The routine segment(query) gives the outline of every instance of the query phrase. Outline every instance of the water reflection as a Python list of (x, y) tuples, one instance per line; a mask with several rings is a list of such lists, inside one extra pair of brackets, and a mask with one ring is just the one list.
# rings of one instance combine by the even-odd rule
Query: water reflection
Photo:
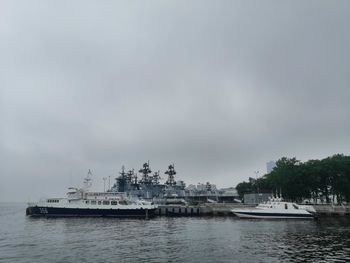
[[(252, 250), (254, 254), (274, 259), (277, 257), (279, 261), (298, 262), (304, 261), (311, 262), (350, 262), (350, 222), (348, 218), (342, 219), (322, 219), (319, 221), (263, 221), (255, 222), (254, 229), (245, 230), (242, 235), (242, 243), (246, 245), (246, 250)], [(249, 222), (254, 224), (254, 220)]]
[(269, 221), (249, 220), (241, 220), (232, 217), (202, 218), (156, 218), (151, 220), (100, 218), (69, 218), (47, 219), (32, 219), (24, 216), (24, 206), (12, 205), (10, 206), (0, 205), (0, 247), (1, 255), (0, 262), (150, 262), (302, 262), (350, 262), (350, 218), (324, 219), (318, 221), (290, 220)]

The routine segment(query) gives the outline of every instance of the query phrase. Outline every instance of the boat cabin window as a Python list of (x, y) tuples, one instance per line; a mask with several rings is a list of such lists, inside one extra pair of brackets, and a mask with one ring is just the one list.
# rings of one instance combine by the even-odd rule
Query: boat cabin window
[(103, 201), (103, 205), (109, 205), (109, 201)]
[(116, 201), (111, 201), (111, 205), (118, 205), (118, 202)]
[(60, 201), (56, 199), (48, 199), (47, 202), (50, 203), (57, 203)]
[(126, 200), (121, 200), (120, 199), (119, 204), (123, 205), (127, 205), (128, 204)]
[(89, 204), (89, 201), (85, 201), (86, 204)]
[(101, 201), (98, 201), (98, 205), (101, 205)]
[(91, 205), (96, 205), (96, 201), (91, 201)]
[(295, 209), (299, 209), (299, 207), (297, 205), (293, 204), (293, 206)]
[(288, 205), (286, 203), (285, 205), (285, 209), (288, 209)]

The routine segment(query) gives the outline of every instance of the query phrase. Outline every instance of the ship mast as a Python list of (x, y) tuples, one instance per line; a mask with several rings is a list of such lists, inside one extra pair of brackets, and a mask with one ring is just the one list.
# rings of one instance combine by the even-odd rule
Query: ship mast
[(141, 182), (147, 184), (151, 182), (149, 175), (152, 172), (149, 167), (149, 162), (143, 164), (143, 168), (138, 171), (142, 174), (142, 177)]
[(126, 174), (124, 164), (122, 167), (122, 171), (120, 172), (119, 173), (124, 180), (126, 178)]
[(91, 187), (92, 183), (91, 180), (92, 182), (92, 173), (90, 169), (89, 168), (87, 175), (84, 179), (83, 183), (84, 187), (83, 185), (84, 190), (86, 190)]
[(154, 185), (157, 185), (161, 182), (159, 182), (161, 178), (160, 176), (160, 172), (158, 169), (158, 171), (154, 173), (152, 177), (152, 181)]
[(168, 175), (168, 179), (167, 179), (166, 183), (168, 186), (172, 186), (176, 185), (174, 174), (175, 176), (176, 172), (174, 168), (174, 164), (170, 165), (169, 164), (168, 170), (164, 173)]
[(130, 170), (129, 170), (126, 175), (126, 178), (128, 183), (132, 183), (133, 178), (134, 174), (134, 169)]
[(127, 173), (125, 172), (125, 168), (123, 164), (121, 172), (119, 172), (120, 176), (116, 178), (117, 186), (118, 191), (120, 192), (124, 192), (127, 184), (126, 185), (127, 177)]

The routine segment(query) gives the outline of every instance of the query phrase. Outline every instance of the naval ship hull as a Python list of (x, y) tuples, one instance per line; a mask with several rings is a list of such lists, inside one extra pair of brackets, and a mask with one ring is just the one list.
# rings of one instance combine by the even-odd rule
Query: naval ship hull
[(103, 209), (81, 208), (74, 208), (54, 207), (33, 206), (26, 208), (26, 215), (33, 217), (105, 217), (128, 218), (150, 218), (155, 216), (155, 212), (156, 208), (148, 209)]

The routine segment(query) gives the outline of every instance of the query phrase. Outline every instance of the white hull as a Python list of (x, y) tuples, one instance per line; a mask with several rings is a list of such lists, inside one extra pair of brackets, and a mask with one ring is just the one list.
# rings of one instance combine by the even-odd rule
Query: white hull
[(272, 214), (270, 215), (262, 214), (256, 213), (258, 214), (246, 214), (237, 212), (233, 212), (234, 214), (240, 218), (253, 219), (313, 219), (313, 217), (312, 216), (304, 215), (276, 215)]
[(237, 216), (241, 218), (272, 219), (314, 219), (314, 214), (306, 210), (306, 207), (298, 206), (297, 204), (288, 202), (284, 202), (279, 199), (272, 199), (265, 203), (260, 203), (256, 208), (250, 209), (232, 209), (231, 211)]

